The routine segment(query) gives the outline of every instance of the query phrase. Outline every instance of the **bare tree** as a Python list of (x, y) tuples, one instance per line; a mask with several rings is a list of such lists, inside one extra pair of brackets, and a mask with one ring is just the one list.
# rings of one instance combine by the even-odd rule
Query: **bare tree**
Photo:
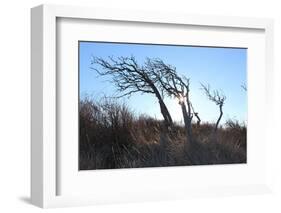
[(160, 59), (146, 59), (145, 67), (150, 71), (152, 77), (158, 86), (161, 90), (161, 92), (166, 94), (171, 97), (177, 98), (178, 102), (181, 107), (184, 120), (185, 127), (187, 132), (187, 140), (191, 144), (193, 143), (192, 130), (192, 120), (193, 116), (191, 107), (191, 102), (189, 96), (190, 89), (189, 88), (190, 82), (188, 78), (182, 77), (179, 76), (176, 71), (176, 68), (170, 65), (165, 63)]
[(214, 131), (216, 132), (218, 128), (219, 123), (223, 115), (223, 106), (225, 102), (226, 98), (226, 96), (222, 94), (222, 93), (217, 90), (215, 90), (211, 91), (210, 85), (206, 85), (202, 84), (201, 83), (202, 89), (207, 97), (208, 97), (208, 99), (215, 103), (215, 104), (219, 106), (220, 113), (216, 123), (215, 129)]
[(104, 76), (110, 75), (112, 77), (112, 81), (115, 85), (118, 93), (119, 91), (121, 95), (119, 97), (129, 96), (135, 93), (142, 93), (153, 94), (158, 100), (160, 108), (166, 127), (171, 127), (173, 124), (172, 118), (169, 112), (167, 107), (164, 102), (163, 98), (163, 94), (159, 91), (156, 85), (155, 79), (150, 77), (155, 75), (151, 73), (151, 70), (147, 70), (146, 67), (139, 65), (136, 60), (133, 56), (129, 57), (117, 57), (119, 58), (108, 57), (108, 61), (102, 58), (96, 58), (98, 57), (93, 58), (92, 64), (97, 64), (101, 66), (101, 70), (94, 67), (91, 68), (96, 71), (99, 75)]

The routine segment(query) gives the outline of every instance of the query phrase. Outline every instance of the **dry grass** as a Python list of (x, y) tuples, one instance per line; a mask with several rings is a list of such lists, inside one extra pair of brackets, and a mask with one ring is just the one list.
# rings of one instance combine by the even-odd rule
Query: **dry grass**
[(174, 130), (169, 133), (165, 131), (162, 121), (151, 118), (144, 115), (136, 117), (126, 105), (105, 99), (97, 103), (88, 99), (84, 99), (80, 104), (79, 161), (79, 168), (82, 170), (103, 169), (124, 168), (154, 167), (165, 166), (201, 165), (212, 164), (246, 163), (246, 135), (247, 130), (246, 126), (232, 121), (226, 122), (225, 127), (219, 129), (214, 135), (214, 124), (210, 124), (206, 123), (199, 126), (193, 125), (193, 130), (195, 145), (191, 146), (184, 146), (186, 139), (185, 129), (179, 125), (175, 125)]

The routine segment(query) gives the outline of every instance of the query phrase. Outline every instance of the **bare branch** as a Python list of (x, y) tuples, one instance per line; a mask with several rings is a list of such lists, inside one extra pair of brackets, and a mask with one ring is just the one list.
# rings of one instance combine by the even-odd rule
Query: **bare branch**
[(201, 83), (201, 88), (204, 92), (205, 94), (209, 99), (209, 100), (213, 101), (216, 105), (223, 106), (226, 99), (226, 96), (222, 94), (222, 92), (217, 91), (219, 90), (213, 90), (212, 92), (209, 83), (207, 86)]
[(119, 57), (116, 59), (111, 56), (106, 60), (102, 58), (96, 58), (98, 57), (93, 58), (92, 64), (100, 65), (101, 69), (95, 67), (91, 67), (91, 69), (97, 72), (100, 76), (104, 76), (109, 75), (112, 77), (112, 81), (116, 87), (118, 92), (125, 94), (119, 97), (125, 96), (127, 94), (131, 94), (138, 91), (145, 93), (153, 93), (150, 83), (149, 79), (144, 70), (139, 67), (134, 57), (133, 56), (129, 57)]
[(115, 58), (111, 56), (106, 60), (102, 58), (93, 57), (91, 65), (97, 65), (101, 68), (99, 70), (96, 66), (91, 68), (101, 76), (112, 76), (112, 82), (115, 84), (117, 92), (121, 94), (115, 98), (127, 96), (130, 97), (132, 94), (140, 92), (140, 93), (153, 94), (157, 97), (163, 117), (167, 126), (172, 126), (172, 119), (168, 110), (163, 100), (164, 93), (161, 90), (159, 91), (156, 84), (156, 80), (158, 79), (159, 72), (155, 72), (155, 69), (151, 66), (150, 59), (147, 60), (144, 66), (140, 66), (137, 62), (134, 56), (126, 57), (119, 57)]
[(191, 108), (194, 115), (197, 119), (197, 126), (200, 126), (201, 120), (199, 116), (199, 113), (195, 111), (195, 110), (192, 103), (190, 103)]
[(223, 115), (223, 109), (222, 109), (226, 99), (226, 96), (222, 94), (222, 92), (217, 91), (219, 90), (213, 90), (212, 92), (209, 83), (207, 86), (201, 83), (202, 90), (203, 90), (205, 94), (208, 98), (210, 100), (215, 103), (215, 104), (219, 106), (220, 113), (216, 123), (215, 129), (215, 133), (217, 131), (219, 123)]

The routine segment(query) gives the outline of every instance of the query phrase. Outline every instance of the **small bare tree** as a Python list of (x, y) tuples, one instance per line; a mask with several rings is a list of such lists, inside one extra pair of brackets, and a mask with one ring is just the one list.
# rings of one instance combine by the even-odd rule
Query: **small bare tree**
[(132, 55), (131, 57), (120, 57), (116, 58), (110, 57), (106, 60), (102, 58), (93, 58), (92, 64), (96, 64), (101, 66), (101, 70), (94, 67), (90, 67), (94, 70), (101, 76), (106, 76), (108, 75), (112, 77), (112, 82), (116, 85), (117, 90), (121, 95), (117, 97), (131, 96), (134, 93), (145, 93), (154, 95), (158, 100), (162, 116), (163, 116), (166, 128), (172, 127), (173, 123), (172, 118), (165, 103), (164, 104), (163, 96), (156, 86), (156, 79), (151, 77), (155, 75), (152, 72), (152, 70), (148, 70), (145, 66), (140, 66), (135, 59)]
[(189, 88), (190, 82), (188, 78), (182, 77), (179, 76), (176, 71), (176, 68), (170, 65), (165, 63), (160, 59), (147, 59), (145, 65), (148, 70), (153, 74), (152, 77), (155, 81), (157, 85), (161, 90), (161, 91), (171, 97), (177, 98), (178, 102), (181, 107), (184, 120), (185, 127), (187, 132), (187, 140), (191, 144), (193, 143), (192, 128), (192, 118), (193, 118), (191, 102), (189, 96), (190, 89)]
[(218, 126), (223, 115), (223, 106), (225, 102), (226, 98), (226, 96), (222, 94), (222, 93), (217, 90), (215, 90), (211, 91), (210, 85), (206, 85), (202, 84), (201, 83), (202, 89), (207, 97), (208, 97), (208, 99), (215, 103), (215, 104), (219, 106), (220, 113), (216, 123), (215, 129), (214, 131), (216, 132), (218, 128)]

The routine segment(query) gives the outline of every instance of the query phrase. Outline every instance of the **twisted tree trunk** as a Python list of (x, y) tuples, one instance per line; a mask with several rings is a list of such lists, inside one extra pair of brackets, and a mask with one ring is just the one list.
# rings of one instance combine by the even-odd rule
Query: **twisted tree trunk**
[(217, 131), (218, 127), (218, 126), (223, 115), (222, 105), (219, 105), (220, 113), (218, 120), (217, 120), (215, 128), (215, 133)]
[(167, 127), (171, 127), (173, 122), (170, 114), (165, 104), (162, 99), (159, 99), (159, 103), (161, 112), (164, 118), (164, 121)]
[(186, 106), (184, 102), (182, 102), (181, 104), (180, 102), (181, 107), (184, 120), (185, 127), (187, 134), (187, 142), (188, 140), (190, 144), (193, 144), (192, 129), (191, 123), (192, 119), (191, 115), (190, 117), (190, 112), (187, 112)]
[(154, 92), (154, 93), (158, 100), (160, 108), (161, 113), (164, 119), (165, 126), (168, 127), (166, 128), (172, 127), (173, 123), (173, 121), (168, 109), (161, 96), (159, 91), (153, 83), (151, 83), (151, 87)]

